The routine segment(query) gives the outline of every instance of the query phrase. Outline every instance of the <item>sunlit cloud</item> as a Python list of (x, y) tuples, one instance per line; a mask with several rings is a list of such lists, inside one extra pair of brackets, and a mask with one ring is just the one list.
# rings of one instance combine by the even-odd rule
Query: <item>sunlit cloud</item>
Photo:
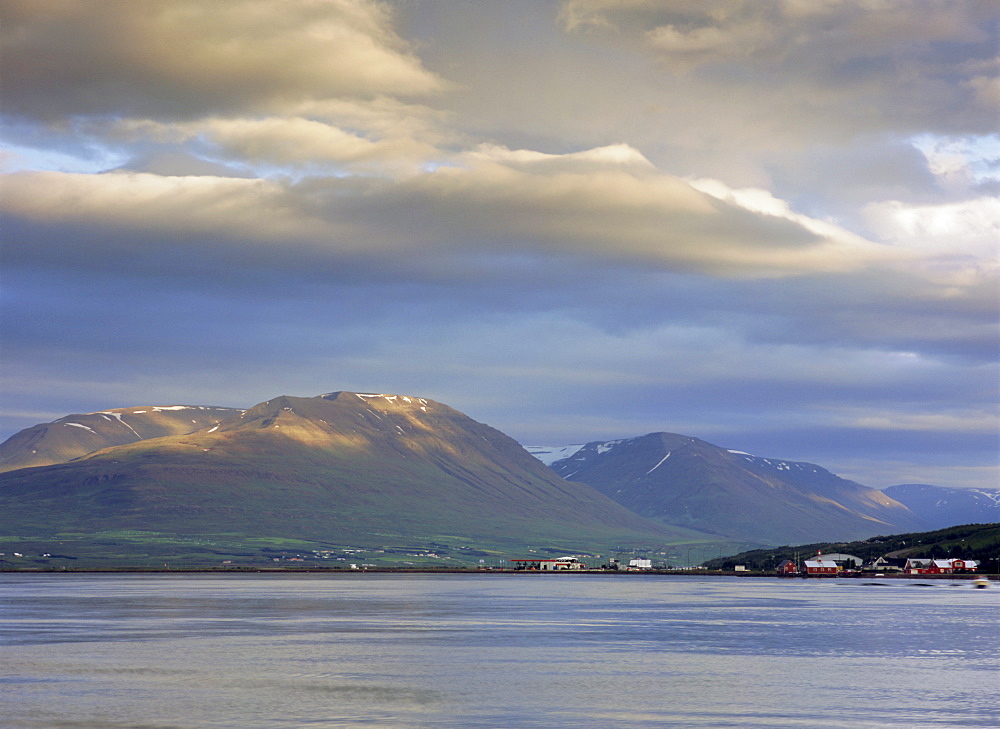
[(364, 173), (417, 172), (424, 164), (439, 157), (434, 146), (408, 136), (372, 139), (362, 134), (350, 132), (331, 124), (301, 117), (269, 117), (261, 119), (206, 119), (195, 122), (166, 124), (149, 120), (120, 120), (113, 125), (112, 133), (136, 140), (153, 140), (165, 144), (189, 143), (195, 141), (212, 156), (248, 166), (264, 165), (274, 168), (304, 168), (315, 173), (347, 172)]
[(998, 421), (996, 413), (977, 412), (973, 411), (959, 414), (949, 413), (890, 413), (884, 412), (859, 415), (849, 420), (847, 424), (858, 429), (919, 431), (949, 433), (975, 433), (987, 435), (996, 434)]
[[(467, 162), (377, 185), (329, 179), (296, 186), (274, 181), (204, 177), (181, 178), (121, 172), (97, 176), (22, 172), (13, 191), (0, 205), (10, 214), (43, 221), (158, 230), (161, 234), (185, 237), (195, 231), (228, 241), (240, 236), (287, 246), (291, 239), (311, 255), (383, 251), (470, 252), (553, 254), (581, 254), (614, 262), (732, 277), (764, 278), (857, 270), (887, 256), (885, 250), (836, 227), (795, 214), (762, 192), (732, 191), (710, 182), (691, 183), (656, 171), (634, 150), (619, 146), (559, 156), (486, 148), (464, 158)], [(369, 152), (365, 143), (333, 134), (334, 146), (345, 156)], [(243, 127), (223, 124), (219, 127), (238, 135)], [(295, 125), (276, 128), (295, 133)], [(249, 134), (261, 130), (251, 124)]]
[(970, 289), (980, 284), (997, 284), (1000, 265), (997, 255), (1000, 238), (1000, 200), (994, 197), (984, 197), (957, 202), (917, 205), (894, 201), (888, 201), (869, 204), (863, 211), (868, 225), (878, 238), (900, 249), (919, 253), (919, 266), (947, 286)]
[[(950, 188), (959, 190), (966, 189), (974, 184), (988, 182), (1000, 182), (1000, 135), (992, 135), (953, 138), (934, 135), (924, 135), (913, 140), (914, 145), (926, 156), (928, 169)], [(1000, 100), (994, 105), (1000, 110)]]
[(98, 5), (84, 0), (9, 0), (5, 4), (6, 113), (52, 119), (82, 114), (139, 114), (171, 119), (201, 116), (207, 112), (274, 112), (310, 101), (343, 96), (388, 94), (409, 97), (442, 92), (444, 81), (426, 69), (393, 29), (391, 5), (373, 0), (232, 0), (224, 3), (181, 0), (150, 5), (129, 0), (105, 0)]

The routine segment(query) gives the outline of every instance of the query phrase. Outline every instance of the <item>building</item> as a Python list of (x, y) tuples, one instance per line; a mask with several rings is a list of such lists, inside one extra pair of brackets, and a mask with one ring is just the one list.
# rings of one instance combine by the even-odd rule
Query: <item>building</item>
[(906, 568), (907, 559), (903, 558), (895, 558), (882, 556), (872, 562), (869, 567), (876, 572), (903, 572)]
[(976, 572), (979, 564), (976, 560), (967, 560), (958, 558), (934, 559), (912, 558), (907, 560), (905, 570), (909, 574), (946, 574)]
[(516, 559), (510, 560), (514, 565), (514, 570), (545, 571), (579, 570), (586, 569), (586, 565), (582, 563), (575, 557), (562, 557), (554, 559)]
[(784, 560), (777, 566), (777, 573), (785, 575), (798, 574), (798, 569), (796, 563), (791, 560)]
[(905, 572), (909, 574), (928, 574), (930, 569), (932, 560), (928, 558), (909, 558), (906, 562), (904, 569)]
[(967, 560), (957, 558), (948, 560), (952, 563), (953, 572), (957, 573), (972, 572), (976, 572), (978, 569), (979, 562), (975, 560)]
[(837, 563), (830, 560), (822, 559), (816, 559), (814, 560), (806, 560), (804, 563), (806, 574), (819, 576), (826, 575), (830, 575), (835, 576), (839, 573), (840, 569)]
[(863, 563), (862, 559), (853, 555), (841, 553), (833, 553), (831, 554), (823, 554), (819, 557), (824, 561), (832, 561), (838, 563), (842, 568), (849, 569), (860, 568)]

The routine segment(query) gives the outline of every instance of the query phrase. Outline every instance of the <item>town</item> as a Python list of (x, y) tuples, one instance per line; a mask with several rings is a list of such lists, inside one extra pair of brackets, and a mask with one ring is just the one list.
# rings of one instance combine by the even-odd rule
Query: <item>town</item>
[(913, 575), (928, 575), (967, 574), (976, 573), (979, 565), (977, 561), (954, 558), (942, 559), (920, 558), (898, 558), (880, 557), (866, 564), (859, 558), (852, 555), (838, 554), (819, 555), (815, 558), (805, 560), (799, 565), (792, 560), (786, 560), (779, 564), (777, 572), (784, 575), (835, 576), (848, 574), (869, 573), (881, 574), (898, 573)]
[[(803, 576), (830, 577), (872, 574), (883, 576), (891, 573), (903, 575), (954, 575), (977, 574), (979, 561), (969, 559), (951, 558), (945, 559), (880, 557), (868, 563), (853, 555), (840, 553), (826, 554), (819, 553), (812, 559), (782, 561), (774, 572), (780, 576)], [(529, 558), (510, 560), (513, 571), (657, 571), (678, 571), (670, 567), (663, 569), (655, 567), (651, 559), (633, 558), (626, 565), (614, 558), (596, 567), (590, 567), (574, 555), (550, 559)], [(740, 573), (750, 572), (745, 565), (735, 565), (733, 571)], [(704, 571), (703, 567), (687, 568), (680, 571)]]

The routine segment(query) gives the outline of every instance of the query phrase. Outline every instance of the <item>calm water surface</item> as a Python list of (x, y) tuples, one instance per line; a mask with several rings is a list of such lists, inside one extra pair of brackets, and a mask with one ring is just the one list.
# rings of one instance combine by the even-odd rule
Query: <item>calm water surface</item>
[(426, 727), (627, 729), (660, 727), (897, 728), (1000, 727), (1000, 587), (975, 591), (969, 583), (896, 581), (579, 575), (38, 575), (0, 574), (0, 725), (3, 729), (420, 728)]

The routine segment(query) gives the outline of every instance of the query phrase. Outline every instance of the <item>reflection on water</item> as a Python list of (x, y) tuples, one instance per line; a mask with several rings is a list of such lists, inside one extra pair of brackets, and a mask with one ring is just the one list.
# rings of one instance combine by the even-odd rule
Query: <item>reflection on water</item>
[(453, 727), (490, 729), (688, 727), (924, 728), (1000, 726), (996, 694), (1000, 684), (1000, 631), (996, 628), (1000, 590), (973, 590), (968, 583), (941, 582), (922, 588), (904, 579), (877, 585), (860, 581), (589, 575), (7, 575), (0, 575), (0, 728), (21, 729), (393, 728)]

